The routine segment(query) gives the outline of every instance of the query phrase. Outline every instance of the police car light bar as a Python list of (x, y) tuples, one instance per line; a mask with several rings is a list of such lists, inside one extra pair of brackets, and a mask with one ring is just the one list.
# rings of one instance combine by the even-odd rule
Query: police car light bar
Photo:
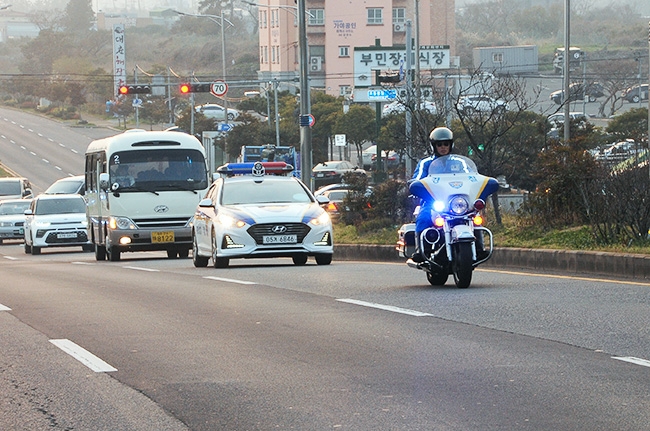
[(217, 173), (228, 176), (239, 175), (251, 175), (255, 176), (272, 175), (284, 175), (293, 171), (293, 166), (284, 162), (248, 162), (246, 163), (228, 163), (218, 168)]

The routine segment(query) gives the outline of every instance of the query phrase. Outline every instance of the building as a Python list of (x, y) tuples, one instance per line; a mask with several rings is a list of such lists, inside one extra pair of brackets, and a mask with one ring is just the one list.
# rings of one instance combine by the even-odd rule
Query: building
[[(410, 0), (305, 0), (307, 12), (307, 30), (310, 83), (312, 88), (319, 88), (334, 96), (350, 94), (354, 83), (354, 48), (374, 46), (379, 42), (382, 46), (405, 45), (405, 22), (410, 19), (413, 24), (413, 37), (415, 37), (415, 3), (418, 2), (420, 37), (420, 46), (448, 45), (453, 56), (455, 41), (455, 0), (432, 0), (428, 1)], [(260, 80), (270, 81), (274, 79), (289, 81), (299, 75), (298, 25), (296, 4), (294, 0), (262, 0), (257, 2), (259, 6), (259, 35), (260, 63), (258, 75)]]
[(538, 47), (535, 45), (525, 45), (521, 46), (509, 46), (487, 47), (473, 48), (473, 63), (476, 70), (481, 70), (484, 72), (502, 75), (534, 73), (538, 73)]
[(37, 24), (32, 21), (33, 17), (29, 14), (8, 10), (2, 10), (0, 13), (0, 42), (5, 42), (10, 39), (26, 37), (35, 38), (39, 35), (40, 29)]

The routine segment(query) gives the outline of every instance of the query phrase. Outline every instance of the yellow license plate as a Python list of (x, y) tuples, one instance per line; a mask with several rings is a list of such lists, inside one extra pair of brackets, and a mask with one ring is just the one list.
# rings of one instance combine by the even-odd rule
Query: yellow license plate
[(159, 232), (152, 232), (151, 236), (152, 242), (153, 243), (163, 243), (174, 242), (175, 239), (173, 231), (161, 231)]

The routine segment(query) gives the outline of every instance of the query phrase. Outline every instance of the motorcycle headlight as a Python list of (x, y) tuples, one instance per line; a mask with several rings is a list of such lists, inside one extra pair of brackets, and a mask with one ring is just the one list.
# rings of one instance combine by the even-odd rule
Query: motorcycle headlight
[(450, 212), (451, 212), (457, 215), (461, 215), (466, 213), (469, 209), (469, 205), (468, 200), (461, 196), (455, 196), (450, 202)]
[(442, 201), (435, 201), (433, 205), (434, 212), (435, 211), (439, 213), (442, 212), (445, 208), (445, 203)]

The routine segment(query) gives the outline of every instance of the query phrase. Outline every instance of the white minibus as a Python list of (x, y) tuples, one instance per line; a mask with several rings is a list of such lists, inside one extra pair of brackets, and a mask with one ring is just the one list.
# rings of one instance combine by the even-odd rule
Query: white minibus
[(146, 131), (137, 129), (129, 131), (110, 137), (93, 141), (85, 153), (85, 174), (88, 227), (97, 260), (119, 261), (123, 252), (166, 250), (168, 258), (187, 257), (192, 246), (191, 223), (198, 203), (205, 193), (209, 184), (204, 149), (201, 143), (193, 136), (175, 131)]

